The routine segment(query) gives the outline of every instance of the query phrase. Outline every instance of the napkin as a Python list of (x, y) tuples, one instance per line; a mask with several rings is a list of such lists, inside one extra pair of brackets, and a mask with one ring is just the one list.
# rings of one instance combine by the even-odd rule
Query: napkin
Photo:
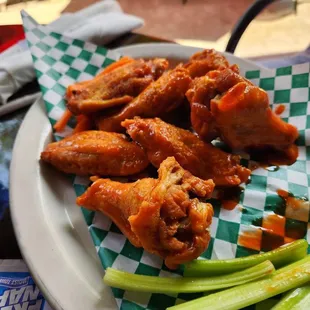
[[(275, 244), (279, 245), (297, 238), (304, 238), (310, 243), (310, 230), (308, 226), (310, 206), (304, 197), (310, 197), (310, 180), (308, 176), (310, 169), (309, 135), (310, 131), (309, 70), (309, 63), (269, 70), (265, 69), (245, 72), (245, 76), (255, 84), (266, 90), (269, 96), (272, 109), (276, 109), (281, 103), (286, 107), (281, 117), (286, 121), (296, 126), (299, 131), (299, 138), (297, 142), (299, 153), (298, 159), (293, 165), (267, 168), (261, 167), (255, 169), (256, 165), (247, 158), (242, 158), (242, 164), (254, 169), (249, 184), (244, 184), (236, 207), (232, 210), (228, 210), (223, 207), (220, 200), (214, 199), (208, 201), (213, 204), (214, 214), (210, 228), (211, 240), (207, 249), (199, 259), (224, 259), (245, 256), (270, 250), (270, 246)], [(64, 97), (67, 85), (93, 77), (105, 67), (120, 57), (117, 53), (81, 40), (74, 40), (58, 33), (52, 32), (46, 27), (37, 24), (24, 12), (23, 19), (27, 39), (33, 58), (35, 70), (41, 89), (48, 118), (52, 126), (61, 117), (65, 109)], [(139, 248), (134, 247), (111, 220), (101, 213), (81, 208), (84, 217), (103, 268), (111, 267), (132, 273), (163, 277), (179, 277), (182, 273), (182, 268), (172, 271), (165, 266), (162, 259)], [(165, 309), (170, 306), (201, 296), (203, 294), (164, 294), (138, 293), (120, 289), (111, 288), (118, 306), (121, 310), (134, 309)], [(303, 201), (296, 213), (294, 204), (285, 204), (283, 200), (277, 193), (278, 189), (287, 190)], [(81, 195), (89, 185), (89, 179), (77, 176), (71, 178), (77, 196)], [(59, 140), (73, 131), (70, 121), (62, 134), (53, 133), (54, 140)], [(273, 232), (269, 225), (270, 221), (276, 221), (277, 230)], [(254, 305), (251, 309), (268, 309), (267, 307)]]
[[(104, 0), (74, 14), (70, 13), (65, 14), (55, 21), (48, 25), (51, 29), (60, 33), (64, 33), (66, 36), (92, 42), (101, 45), (106, 44), (119, 36), (124, 34), (143, 25), (143, 20), (137, 17), (123, 13), (118, 3), (113, 0)], [(35, 73), (33, 67), (31, 54), (27, 48), (22, 48), (20, 44), (3, 53), (5, 54), (0, 56), (0, 115), (10, 112), (25, 105), (30, 104), (40, 95), (38, 94), (28, 96), (22, 100), (18, 99), (13, 102), (7, 100), (23, 86), (35, 78)], [(12, 105), (9, 107), (5, 105)]]

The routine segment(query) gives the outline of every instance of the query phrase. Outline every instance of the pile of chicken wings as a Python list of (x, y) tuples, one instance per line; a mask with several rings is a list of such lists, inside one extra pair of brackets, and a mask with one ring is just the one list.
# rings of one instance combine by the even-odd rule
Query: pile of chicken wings
[[(214, 187), (225, 188), (239, 185), (248, 181), (251, 171), (240, 164), (240, 156), (235, 155), (236, 151), (246, 152), (254, 158), (273, 164), (282, 163), (293, 164), (298, 156), (298, 149), (294, 143), (298, 136), (298, 129), (277, 117), (270, 108), (267, 93), (241, 76), (237, 65), (230, 65), (225, 57), (213, 50), (204, 50), (193, 55), (186, 64), (181, 64), (171, 69), (167, 59), (154, 59), (148, 60), (127, 58), (122, 65), (100, 73), (92, 80), (77, 83), (68, 87), (66, 97), (68, 109), (78, 120), (82, 117), (87, 127), (57, 142), (50, 143), (41, 154), (41, 159), (66, 173), (91, 176), (92, 184), (83, 195), (77, 198), (77, 204), (91, 210), (101, 211), (113, 221), (134, 246), (140, 247), (163, 258), (167, 266), (172, 269), (199, 256), (207, 248), (210, 238), (209, 229), (213, 213), (212, 205), (206, 201), (212, 194)], [(126, 183), (113, 181), (108, 177), (137, 176), (136, 181)], [(211, 144), (215, 140), (221, 140), (232, 152), (226, 152)], [(148, 176), (147, 171), (151, 164), (158, 169), (158, 177)]]

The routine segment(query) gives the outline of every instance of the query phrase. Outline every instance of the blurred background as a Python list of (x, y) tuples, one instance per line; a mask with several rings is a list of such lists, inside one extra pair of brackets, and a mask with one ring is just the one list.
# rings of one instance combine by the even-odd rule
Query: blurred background
[[(229, 32), (253, 0), (148, 0), (118, 0), (123, 10), (128, 13), (142, 17), (145, 21), (145, 25), (136, 32), (178, 42), (182, 44), (203, 47), (212, 47), (221, 51), (225, 49), (229, 36)], [(310, 1), (303, 1), (281, 0), (271, 5), (257, 18), (249, 25), (236, 50), (236, 55), (244, 57), (253, 57), (258, 56), (288, 54), (306, 49), (310, 41)], [(95, 0), (86, 1), (82, 0), (38, 0), (34, 1), (28, 0), (0, 0), (0, 25), (21, 24), (20, 10), (24, 9), (41, 23), (49, 23), (65, 12), (74, 12), (97, 1)]]

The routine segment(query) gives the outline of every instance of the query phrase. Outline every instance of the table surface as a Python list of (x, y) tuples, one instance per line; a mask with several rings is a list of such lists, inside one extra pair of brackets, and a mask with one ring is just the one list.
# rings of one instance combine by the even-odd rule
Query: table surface
[[(9, 168), (14, 141), (20, 126), (29, 108), (23, 108), (13, 113), (0, 117), (0, 259), (18, 259), (22, 258), (14, 233), (9, 210)], [(130, 33), (125, 35), (106, 46), (108, 48), (114, 48), (131, 44), (155, 42), (165, 42), (164, 40), (139, 34)], [(269, 62), (267, 58), (261, 59), (256, 59), (256, 61), (260, 62), (269, 67), (276, 67), (296, 63), (300, 63), (310, 61), (309, 51), (308, 50), (296, 56), (285, 59), (271, 58)], [(38, 88), (36, 81), (35, 81), (25, 86), (26, 87), (17, 94), (13, 97), (20, 97)]]

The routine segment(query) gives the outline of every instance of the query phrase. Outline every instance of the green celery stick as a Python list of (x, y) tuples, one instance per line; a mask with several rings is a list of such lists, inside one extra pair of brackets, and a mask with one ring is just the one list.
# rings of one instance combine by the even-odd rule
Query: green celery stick
[(219, 310), (223, 309), (228, 310), (236, 310), (256, 303), (295, 288), (300, 286), (310, 281), (310, 254), (301, 260), (291, 264), (276, 271), (265, 279), (260, 280), (238, 286), (200, 298), (175, 306), (169, 308), (166, 310), (194, 310), (198, 309), (211, 310)]
[(138, 275), (129, 273), (111, 268), (107, 268), (106, 273), (103, 279), (105, 284), (117, 288), (133, 291), (160, 293), (185, 293), (202, 292), (221, 289), (241, 284), (261, 278), (274, 272), (274, 267), (270, 261), (266, 261), (260, 264), (242, 271), (236, 272), (229, 275), (205, 278), (182, 278), (184, 277), (176, 278), (167, 278), (151, 276)]
[(301, 287), (294, 290), (285, 295), (271, 310), (297, 310), (310, 309), (310, 285), (306, 285), (306, 286)]
[(307, 255), (308, 244), (306, 240), (301, 239), (293, 242), (289, 244), (282, 246), (275, 250), (261, 254), (252, 255), (247, 257), (233, 259), (223, 260), (195, 260), (189, 263), (185, 264), (184, 277), (198, 277), (211, 276), (230, 273), (245, 269), (258, 264), (266, 260), (270, 260), (274, 265), (277, 268), (301, 259)]

